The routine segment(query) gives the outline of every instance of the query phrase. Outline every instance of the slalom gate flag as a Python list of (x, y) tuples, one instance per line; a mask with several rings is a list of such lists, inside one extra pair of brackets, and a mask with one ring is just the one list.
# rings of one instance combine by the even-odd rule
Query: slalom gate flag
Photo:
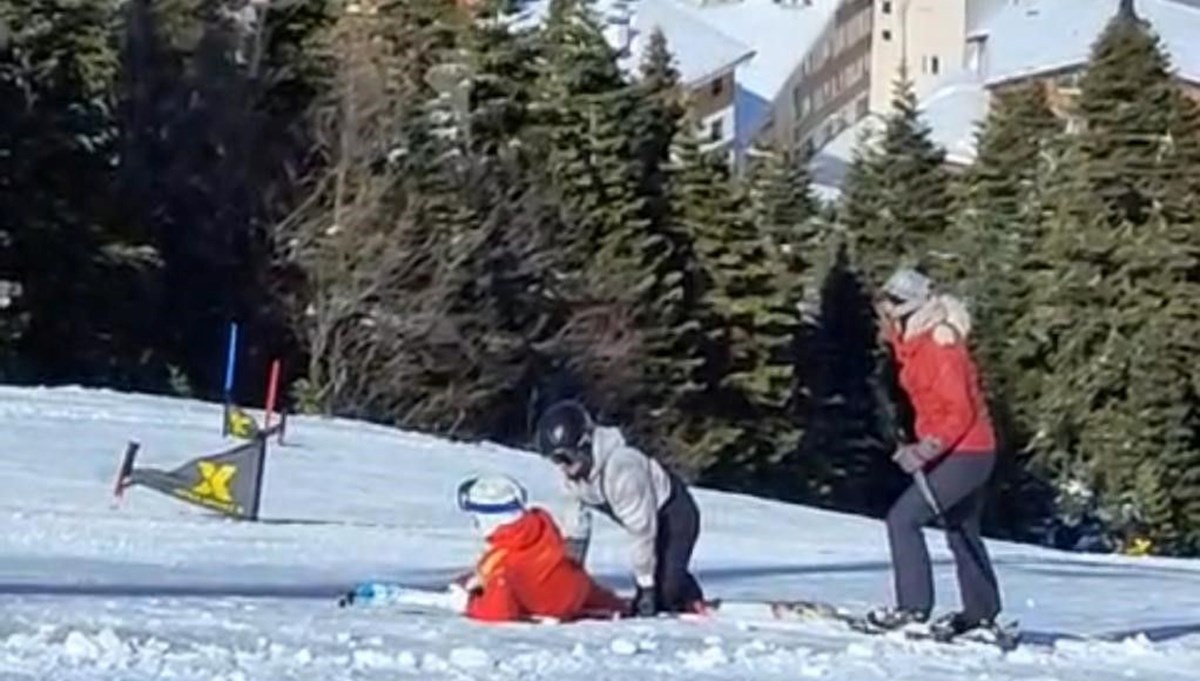
[(119, 471), (115, 493), (119, 498), (126, 488), (133, 485), (141, 485), (192, 504), (226, 515), (242, 519), (257, 520), (258, 516), (266, 449), (266, 437), (259, 436), (218, 454), (197, 457), (170, 471), (153, 468), (137, 468), (133, 464), (138, 448), (137, 443), (130, 443)]
[(283, 443), (283, 434), (286, 427), (286, 413), (280, 413), (279, 420), (272, 424), (269, 419), (273, 415), (271, 411), (264, 412), (267, 422), (264, 428), (249, 411), (237, 405), (227, 404), (224, 410), (224, 420), (223, 433), (234, 438), (248, 440), (261, 437), (265, 438), (278, 434), (279, 442)]
[(237, 405), (229, 404), (225, 410), (225, 432), (233, 437), (243, 439), (252, 439), (258, 436), (261, 432), (259, 425), (252, 415)]

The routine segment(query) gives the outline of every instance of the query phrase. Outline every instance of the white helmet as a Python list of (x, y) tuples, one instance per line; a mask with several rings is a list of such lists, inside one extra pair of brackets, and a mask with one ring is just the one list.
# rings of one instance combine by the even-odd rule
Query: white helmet
[(485, 475), (464, 480), (458, 487), (457, 500), (459, 509), (472, 514), (476, 527), (484, 537), (488, 537), (501, 526), (519, 520), (526, 510), (527, 492), (521, 484), (511, 477), (504, 475)]

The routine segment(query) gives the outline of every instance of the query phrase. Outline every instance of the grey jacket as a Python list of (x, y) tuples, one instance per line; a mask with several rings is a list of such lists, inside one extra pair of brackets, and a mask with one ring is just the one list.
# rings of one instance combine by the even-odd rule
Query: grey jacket
[(591, 509), (598, 510), (612, 518), (632, 535), (632, 566), (637, 585), (645, 587), (653, 585), (656, 566), (655, 548), (658, 511), (669, 501), (672, 485), (670, 476), (660, 463), (627, 444), (619, 430), (611, 427), (597, 427), (594, 432), (592, 448), (593, 464), (588, 477), (582, 481), (566, 480), (567, 493), (576, 501), (577, 520), (566, 531), (568, 541), (576, 550), (581, 561), (591, 538)]

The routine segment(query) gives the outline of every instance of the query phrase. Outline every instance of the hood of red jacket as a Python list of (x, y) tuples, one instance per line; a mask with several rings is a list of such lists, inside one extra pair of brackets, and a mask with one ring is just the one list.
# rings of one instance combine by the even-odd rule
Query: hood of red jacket
[(489, 536), (488, 542), (492, 547), (514, 550), (525, 550), (554, 537), (547, 535), (557, 535), (557, 531), (551, 519), (544, 510), (536, 508), (526, 511), (519, 520), (502, 526)]

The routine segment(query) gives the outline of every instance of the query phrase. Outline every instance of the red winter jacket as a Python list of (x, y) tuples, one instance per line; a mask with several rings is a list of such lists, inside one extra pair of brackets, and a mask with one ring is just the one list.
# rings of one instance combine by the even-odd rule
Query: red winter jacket
[(467, 614), (470, 618), (486, 621), (511, 621), (526, 620), (536, 616), (568, 620), (589, 616), (609, 616), (625, 611), (625, 602), (614, 594), (595, 583), (579, 565), (567, 555), (565, 543), (555, 523), (545, 511), (534, 508), (524, 514), (520, 520), (500, 527), (488, 539), (488, 548), (477, 565), (476, 574), (483, 588), (468, 600)]
[(895, 332), (887, 334), (900, 368), (899, 381), (911, 401), (915, 414), (916, 438), (936, 437), (942, 444), (944, 453), (976, 454), (995, 452), (996, 444), (992, 424), (977, 372), (965, 341), (958, 337), (951, 341), (943, 334), (941, 339), (935, 339), (934, 329), (930, 328), (909, 338), (902, 338)]

